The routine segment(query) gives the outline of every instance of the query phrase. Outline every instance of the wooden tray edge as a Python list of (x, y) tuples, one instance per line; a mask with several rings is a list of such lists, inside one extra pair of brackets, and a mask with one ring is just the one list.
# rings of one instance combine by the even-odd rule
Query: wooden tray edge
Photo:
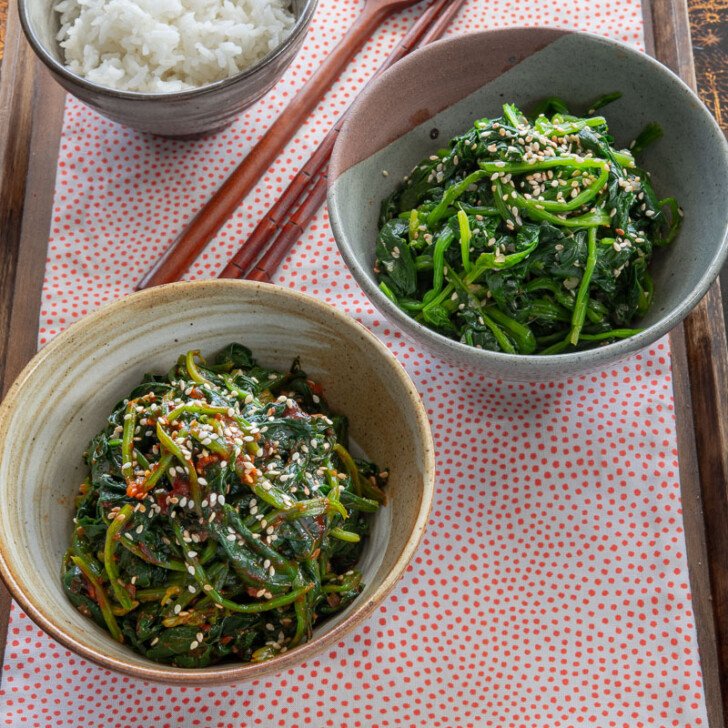
[[(8, 10), (4, 55), (0, 69), (0, 118), (3, 132), (0, 144), (0, 227), (3, 231), (0, 296), (0, 398), (36, 351), (41, 299), (55, 184), (55, 173), (49, 174), (57, 165), (65, 95), (34, 56), (21, 31), (15, 0), (11, 0)], [(10, 594), (0, 580), (0, 676), (2, 671), (11, 603)], [(26, 203), (32, 198), (32, 206)]]
[[(728, 480), (728, 357), (720, 288), (717, 281), (680, 328), (672, 333), (674, 390), (684, 521), (691, 583), (709, 726), (724, 726), (728, 708), (728, 491), (726, 487)], [(687, 0), (652, 0), (652, 16), (655, 56), (696, 90), (696, 83), (689, 23)]]

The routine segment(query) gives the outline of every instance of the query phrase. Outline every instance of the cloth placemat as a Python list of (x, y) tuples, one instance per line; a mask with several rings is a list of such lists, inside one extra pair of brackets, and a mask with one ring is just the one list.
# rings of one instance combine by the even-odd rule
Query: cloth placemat
[[(327, 653), (275, 677), (223, 688), (173, 688), (136, 681), (94, 666), (54, 642), (13, 605), (0, 690), (0, 724), (16, 726), (158, 726), (244, 726), (431, 727), (698, 726), (707, 724), (683, 533), (668, 339), (610, 369), (565, 382), (534, 385), (498, 383), (449, 366), (410, 342), (376, 312), (343, 266), (323, 208), (288, 258), (276, 281), (327, 301), (361, 321), (387, 344), (410, 374), (422, 396), (433, 427), (438, 463), (436, 498), (424, 540), (407, 574), (375, 614)], [(40, 325), (40, 346), (87, 311), (130, 292), (140, 276), (255, 142), (358, 15), (360, 0), (322, 0), (302, 52), (275, 89), (229, 128), (211, 139), (181, 142), (146, 137), (104, 119), (69, 98), (66, 106)], [(192, 270), (189, 277), (214, 277), (412, 21), (417, 9), (410, 9), (385, 22)], [(469, 0), (449, 33), (512, 25), (548, 25), (588, 30), (643, 47), (643, 27), (640, 0), (488, 2)]]

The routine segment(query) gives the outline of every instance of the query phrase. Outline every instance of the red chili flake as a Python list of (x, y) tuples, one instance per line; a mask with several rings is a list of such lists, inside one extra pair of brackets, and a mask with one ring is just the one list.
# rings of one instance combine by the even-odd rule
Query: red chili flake
[(136, 545), (143, 555), (144, 554), (151, 563), (155, 563), (157, 560), (157, 558), (145, 544), (143, 541), (139, 541)]
[(169, 504), (169, 499), (173, 497), (188, 496), (190, 492), (189, 483), (187, 479), (176, 475), (170, 491), (162, 493), (157, 496), (157, 502), (160, 507), (162, 514), (167, 515)]
[(126, 492), (127, 496), (131, 498), (135, 498), (139, 500), (143, 500), (146, 494), (146, 491), (143, 486), (144, 482), (143, 480), (136, 480), (128, 483)]
[(198, 459), (196, 464), (196, 468), (199, 474), (209, 465), (217, 462), (221, 459), (218, 455), (214, 454)]
[(308, 419), (308, 416), (300, 407), (294, 400), (289, 400), (290, 404), (287, 405), (283, 413), (283, 416), (292, 419)]

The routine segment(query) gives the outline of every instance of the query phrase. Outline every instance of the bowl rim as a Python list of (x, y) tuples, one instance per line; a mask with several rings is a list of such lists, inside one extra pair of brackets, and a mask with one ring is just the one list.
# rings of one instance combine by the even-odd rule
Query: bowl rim
[[(689, 295), (659, 321), (631, 337), (592, 349), (551, 355), (510, 354), (475, 348), (444, 336), (420, 324), (397, 307), (377, 286), (372, 284), (343, 231), (344, 224), (336, 186), (338, 178), (356, 167), (344, 168), (343, 157), (351, 121), (380, 86), (409, 73), (424, 55), (450, 48), (465, 41), (472, 42), (473, 38), (482, 38), (482, 47), (487, 47), (489, 38), (496, 34), (524, 34), (533, 36), (534, 52), (539, 52), (538, 37), (557, 31), (563, 36), (579, 36), (611, 47), (628, 56), (632, 62), (641, 63), (671, 78), (686, 94), (691, 103), (696, 106), (716, 131), (719, 149), (728, 164), (728, 141), (711, 113), (693, 90), (669, 68), (648, 54), (620, 41), (590, 32), (547, 26), (513, 26), (477, 31), (440, 40), (414, 51), (369, 84), (356, 99), (347, 114), (333, 149), (329, 167), (327, 199), (331, 227), (338, 247), (352, 275), (375, 306), (409, 335), (435, 352), (446, 352), (460, 364), (478, 369), (506, 371), (510, 367), (517, 378), (522, 379), (521, 370), (533, 372), (538, 369), (551, 378), (560, 379), (581, 374), (600, 366), (609, 365), (649, 346), (678, 325), (700, 301), (718, 275), (728, 255), (728, 213), (722, 232), (722, 238), (712, 259)], [(431, 117), (409, 129), (428, 123)]]
[(79, 86), (90, 92), (110, 98), (140, 101), (149, 100), (184, 101), (211, 93), (252, 77), (265, 66), (277, 59), (289, 49), (308, 28), (318, 4), (319, 0), (305, 0), (306, 4), (301, 15), (296, 21), (290, 32), (279, 45), (250, 66), (234, 75), (199, 87), (172, 92), (146, 92), (115, 89), (89, 80), (74, 73), (62, 63), (58, 61), (40, 40), (34, 31), (29, 17), (28, 6), (29, 0), (17, 0), (18, 12), (22, 28), (27, 39), (34, 51), (47, 67), (71, 84)]
[(334, 319), (356, 335), (362, 336), (381, 356), (389, 375), (397, 378), (406, 393), (415, 418), (415, 425), (423, 444), (424, 458), (422, 471), (423, 489), (420, 499), (417, 518), (408, 541), (394, 565), (368, 599), (359, 602), (349, 616), (321, 635), (288, 652), (262, 663), (229, 663), (202, 669), (187, 669), (151, 663), (147, 666), (133, 665), (87, 646), (56, 625), (53, 614), (32, 602), (22, 589), (14, 573), (16, 568), (4, 546), (4, 540), (0, 533), (0, 576), (14, 598), (33, 621), (42, 629), (63, 645), (100, 666), (127, 675), (165, 684), (194, 685), (228, 684), (244, 680), (255, 679), (291, 668), (336, 642), (374, 612), (404, 574), (423, 537), (433, 503), (435, 486), (435, 460), (433, 439), (425, 406), (410, 377), (391, 351), (373, 333), (353, 318), (324, 302), (294, 290), (267, 283), (214, 279), (169, 284), (135, 293), (105, 305), (75, 322), (55, 337), (34, 356), (14, 381), (0, 405), (0, 440), (4, 440), (8, 421), (15, 410), (22, 405), (22, 393), (24, 384), (44, 362), (55, 357), (90, 327), (104, 320), (132, 315), (138, 307), (151, 307), (155, 300), (171, 300), (189, 296), (192, 290), (203, 299), (207, 291), (228, 290), (231, 297), (243, 293), (253, 296), (261, 294), (285, 298), (296, 305), (297, 311), (315, 310)]

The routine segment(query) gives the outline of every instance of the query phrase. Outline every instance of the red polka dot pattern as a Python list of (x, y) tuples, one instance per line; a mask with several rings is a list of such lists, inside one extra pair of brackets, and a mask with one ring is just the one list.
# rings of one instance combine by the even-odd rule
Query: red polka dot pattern
[[(168, 688), (135, 681), (96, 667), (56, 644), (13, 606), (0, 692), (0, 725), (124, 728), (131, 726), (335, 726), (339, 728), (529, 726), (547, 728), (588, 725), (625, 728), (707, 725), (683, 534), (668, 340), (609, 370), (567, 382), (535, 385), (495, 383), (449, 366), (420, 349), (380, 318), (343, 266), (322, 209), (279, 271), (277, 282), (321, 298), (360, 320), (387, 344), (418, 385), (432, 423), (438, 456), (438, 491), (424, 540), (404, 579), (372, 618), (324, 655), (274, 678), (217, 689)], [(302, 53), (271, 94), (213, 139), (181, 142), (145, 137), (103, 119), (69, 98), (66, 109), (41, 318), (41, 345), (86, 312), (127, 293), (168, 242), (251, 147), (357, 15), (361, 0), (322, 0)], [(190, 272), (194, 278), (215, 276), (410, 23), (416, 11), (410, 8), (387, 21), (346, 72)], [(509, 25), (548, 25), (586, 29), (642, 46), (640, 0), (525, 0), (494, 3), (470, 0), (449, 33)]]

